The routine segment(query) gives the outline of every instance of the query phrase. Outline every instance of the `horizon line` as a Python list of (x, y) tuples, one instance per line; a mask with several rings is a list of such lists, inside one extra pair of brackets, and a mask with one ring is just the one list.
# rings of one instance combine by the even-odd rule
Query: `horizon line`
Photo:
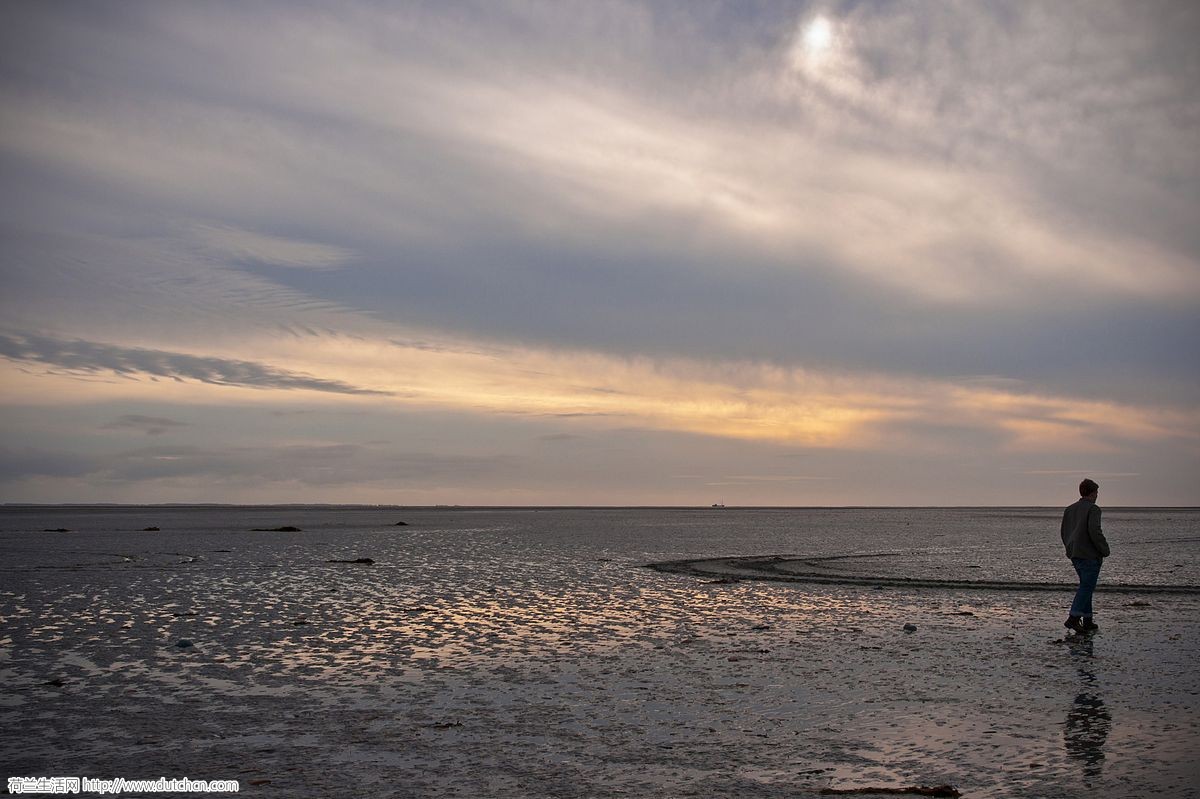
[[(932, 505), (858, 504), (836, 505), (709, 505), (687, 504), (604, 505), (590, 504), (531, 504), (527, 505), (463, 504), (410, 505), (377, 503), (288, 503), (161, 502), (156, 503), (104, 502), (2, 502), (0, 508), (40, 508), (44, 507), (107, 508), (271, 508), (394, 508), (420, 510), (593, 510), (782, 510), (815, 510), (838, 509), (852, 510), (887, 509), (1059, 509), (1061, 505), (1030, 505), (1020, 504), (994, 505), (980, 504)], [(1106, 509), (1157, 510), (1200, 510), (1200, 505), (1104, 505)]]

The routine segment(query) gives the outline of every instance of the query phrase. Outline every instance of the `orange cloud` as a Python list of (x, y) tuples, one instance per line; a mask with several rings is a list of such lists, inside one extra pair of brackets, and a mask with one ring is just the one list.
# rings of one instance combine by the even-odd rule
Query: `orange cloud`
[[(1085, 452), (1117, 448), (1131, 442), (1200, 437), (1200, 413), (1035, 394), (1006, 383), (904, 379), (879, 375), (841, 375), (752, 363), (716, 363), (682, 359), (621, 358), (594, 353), (554, 351), (423, 336), (407, 341), (358, 337), (330, 336), (298, 338), (261, 338), (243, 342), (235, 349), (241, 363), (252, 361), (271, 374), (303, 375), (279, 385), (212, 385), (185, 374), (173, 379), (138, 370), (135, 361), (123, 362), (125, 372), (105, 374), (103, 364), (87, 372), (55, 370), (45, 365), (11, 364), (3, 384), (4, 401), (71, 403), (133, 398), (186, 402), (244, 402), (289, 403), (314, 401), (388, 407), (396, 404), (492, 415), (558, 416), (591, 427), (636, 427), (811, 447), (896, 449), (914, 444), (904, 436), (905, 425), (938, 425), (992, 432), (1008, 451), (1067, 450)], [(201, 356), (183, 353), (171, 357), (187, 364)], [(354, 391), (329, 392), (329, 386), (351, 386)], [(207, 352), (209, 360), (231, 354)]]

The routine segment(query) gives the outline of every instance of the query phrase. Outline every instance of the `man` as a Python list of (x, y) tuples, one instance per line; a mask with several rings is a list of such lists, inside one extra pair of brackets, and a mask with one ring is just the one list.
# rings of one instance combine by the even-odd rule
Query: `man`
[(1079, 485), (1080, 500), (1065, 509), (1061, 526), (1062, 542), (1079, 578), (1079, 585), (1064, 626), (1075, 632), (1090, 632), (1099, 629), (1093, 619), (1092, 598), (1099, 574), (1103, 558), (1110, 555), (1110, 549), (1101, 529), (1101, 509), (1096, 505), (1099, 485), (1086, 477)]

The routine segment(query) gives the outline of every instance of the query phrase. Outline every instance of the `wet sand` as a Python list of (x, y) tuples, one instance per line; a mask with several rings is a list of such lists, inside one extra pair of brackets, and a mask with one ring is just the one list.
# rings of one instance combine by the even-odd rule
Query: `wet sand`
[[(260, 533), (256, 539), (221, 534), (164, 547), (164, 539), (124, 537), (124, 553), (108, 555), (76, 543), (76, 563), (6, 570), (1, 599), (4, 775), (237, 778), (249, 796), (816, 796), (827, 788), (953, 784), (967, 797), (1197, 796), (1200, 741), (1200, 603), (1194, 595), (1098, 594), (1099, 633), (1082, 639), (1066, 635), (1059, 608), (1069, 598), (1048, 592), (751, 581), (715, 582), (713, 577), (662, 573), (644, 567), (650, 560), (622, 550), (532, 552), (513, 528), (459, 526), (452, 540), (442, 531), (371, 532), (353, 538)], [(372, 565), (325, 562), (373, 556)]]

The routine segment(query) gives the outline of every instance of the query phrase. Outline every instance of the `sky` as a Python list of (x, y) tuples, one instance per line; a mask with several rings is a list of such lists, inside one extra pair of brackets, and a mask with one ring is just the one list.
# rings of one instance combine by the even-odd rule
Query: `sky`
[(1200, 6), (1192, 2), (667, 2), (487, 0), (483, 2), (5, 2), (0, 12), (0, 502), (295, 502), (497, 505), (1067, 505), (1084, 475), (1099, 481), (1102, 505), (1195, 505), (1200, 465), (1200, 41)]

